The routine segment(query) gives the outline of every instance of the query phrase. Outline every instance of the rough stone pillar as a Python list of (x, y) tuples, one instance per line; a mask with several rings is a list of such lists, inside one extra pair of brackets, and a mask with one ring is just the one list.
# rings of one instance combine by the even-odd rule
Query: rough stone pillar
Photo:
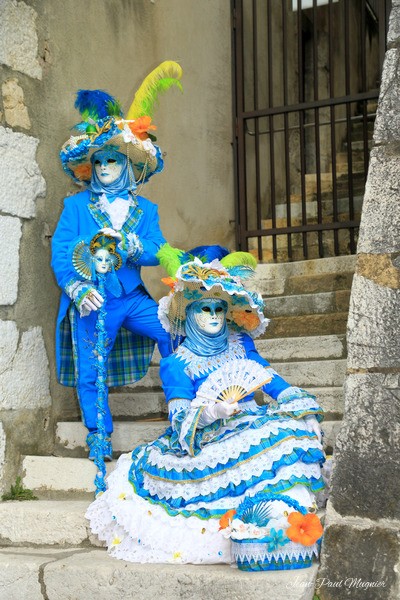
[(374, 134), (375, 147), (372, 151), (363, 208), (358, 248), (357, 267), (352, 290), (348, 326), (348, 372), (345, 388), (345, 413), (342, 427), (337, 440), (331, 497), (328, 506), (320, 572), (316, 592), (321, 600), (361, 599), (365, 600), (394, 599), (400, 597), (399, 572), (400, 548), (400, 252), (400, 0), (393, 0), (389, 34)]

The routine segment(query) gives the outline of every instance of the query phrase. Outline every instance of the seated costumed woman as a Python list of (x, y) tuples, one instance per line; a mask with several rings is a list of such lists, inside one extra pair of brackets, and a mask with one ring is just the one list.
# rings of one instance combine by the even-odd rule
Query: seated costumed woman
[[(324, 460), (319, 423), (322, 419), (322, 410), (312, 395), (291, 385), (281, 378), (257, 352), (253, 340), (264, 332), (268, 321), (264, 316), (262, 296), (246, 289), (242, 281), (254, 273), (255, 259), (247, 253), (230, 253), (218, 247), (206, 247), (201, 257), (173, 249), (166, 244), (158, 253), (158, 257), (171, 276), (164, 280), (173, 289), (159, 303), (159, 317), (163, 326), (179, 344), (173, 354), (161, 360), (160, 374), (169, 412), (170, 427), (155, 441), (136, 448), (132, 453), (121, 456), (114, 472), (108, 477), (108, 489), (90, 505), (87, 514), (93, 532), (106, 542), (111, 556), (133, 562), (232, 563), (231, 541), (261, 537), (267, 541), (265, 558), (272, 568), (298, 568), (309, 565), (318, 548), (317, 541), (323, 534), (316, 511), (315, 496), (323, 487), (320, 467)], [(267, 395), (264, 406), (254, 401), (254, 391), (258, 387)], [(211, 251), (217, 251), (217, 258), (210, 260)]]

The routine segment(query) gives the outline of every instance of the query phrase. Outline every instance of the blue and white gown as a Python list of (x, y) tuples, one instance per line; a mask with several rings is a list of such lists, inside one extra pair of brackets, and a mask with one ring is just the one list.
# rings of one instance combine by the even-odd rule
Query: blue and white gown
[[(228, 349), (214, 357), (199, 357), (182, 344), (175, 353), (161, 360), (160, 373), (169, 409), (170, 427), (156, 441), (137, 447), (132, 453), (121, 456), (115, 469), (108, 478), (108, 489), (89, 506), (87, 514), (92, 531), (105, 541), (111, 556), (133, 562), (174, 563), (231, 563), (230, 541), (219, 532), (219, 519), (227, 511), (237, 507), (244, 497), (264, 490), (292, 496), (307, 508), (314, 503), (316, 493), (324, 488), (320, 467), (324, 460), (322, 447), (316, 435), (303, 418), (312, 414), (321, 422), (323, 413), (314, 396), (285, 382), (257, 352), (250, 336), (235, 333), (230, 335)], [(201, 407), (191, 405), (199, 387), (218, 366), (244, 358), (255, 360), (268, 368), (274, 378), (262, 388), (274, 401), (265, 406), (257, 405), (252, 395), (239, 402), (240, 412), (225, 420), (220, 419), (201, 428)]]

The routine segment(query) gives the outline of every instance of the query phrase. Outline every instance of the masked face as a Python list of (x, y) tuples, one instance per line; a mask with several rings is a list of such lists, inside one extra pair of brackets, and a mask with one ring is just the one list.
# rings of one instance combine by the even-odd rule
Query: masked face
[(93, 160), (94, 167), (99, 180), (104, 185), (109, 185), (118, 179), (121, 173), (123, 166), (123, 155), (116, 151), (105, 151), (97, 151)]
[(197, 303), (194, 315), (195, 320), (199, 328), (206, 333), (211, 334), (216, 334), (220, 332), (224, 325), (225, 321), (225, 316), (227, 307), (225, 302), (220, 300), (211, 300), (201, 301)]
[(97, 273), (102, 273), (102, 274), (106, 273), (111, 270), (112, 262), (110, 253), (104, 249), (100, 249), (96, 251), (94, 257), (95, 265), (95, 269)]

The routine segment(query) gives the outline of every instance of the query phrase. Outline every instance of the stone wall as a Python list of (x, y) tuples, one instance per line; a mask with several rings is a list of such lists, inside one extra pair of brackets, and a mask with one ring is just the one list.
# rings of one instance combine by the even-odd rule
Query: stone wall
[(400, 316), (400, 105), (400, 0), (393, 0), (388, 42), (374, 134), (374, 141), (364, 201), (358, 248), (357, 267), (352, 290), (348, 326), (348, 373), (345, 388), (345, 417), (336, 443), (335, 460), (331, 497), (328, 505), (326, 529), (317, 592), (321, 600), (346, 599), (396, 599), (400, 597), (399, 569), (400, 565), (400, 352), (399, 336)]
[[(57, 153), (79, 117), (73, 106), (76, 90), (80, 88), (101, 88), (116, 96), (126, 111), (140, 82), (150, 70), (166, 59), (179, 60), (184, 70), (182, 95), (174, 89), (162, 98), (154, 119), (159, 142), (164, 154), (165, 170), (146, 186), (143, 194), (158, 204), (162, 229), (169, 242), (185, 248), (202, 243), (234, 244), (234, 218), (232, 150), (230, 3), (223, 0), (109, 0), (67, 0), (0, 0), (0, 234), (2, 239), (0, 301), (0, 493), (14, 482), (20, 467), (20, 454), (51, 454), (54, 438), (54, 426), (57, 419), (80, 418), (74, 391), (56, 383), (54, 338), (59, 292), (50, 267), (50, 240), (61, 211), (64, 197), (79, 191), (62, 170)], [(161, 269), (152, 268), (145, 275), (146, 282), (157, 298), (164, 292), (160, 284)]]

